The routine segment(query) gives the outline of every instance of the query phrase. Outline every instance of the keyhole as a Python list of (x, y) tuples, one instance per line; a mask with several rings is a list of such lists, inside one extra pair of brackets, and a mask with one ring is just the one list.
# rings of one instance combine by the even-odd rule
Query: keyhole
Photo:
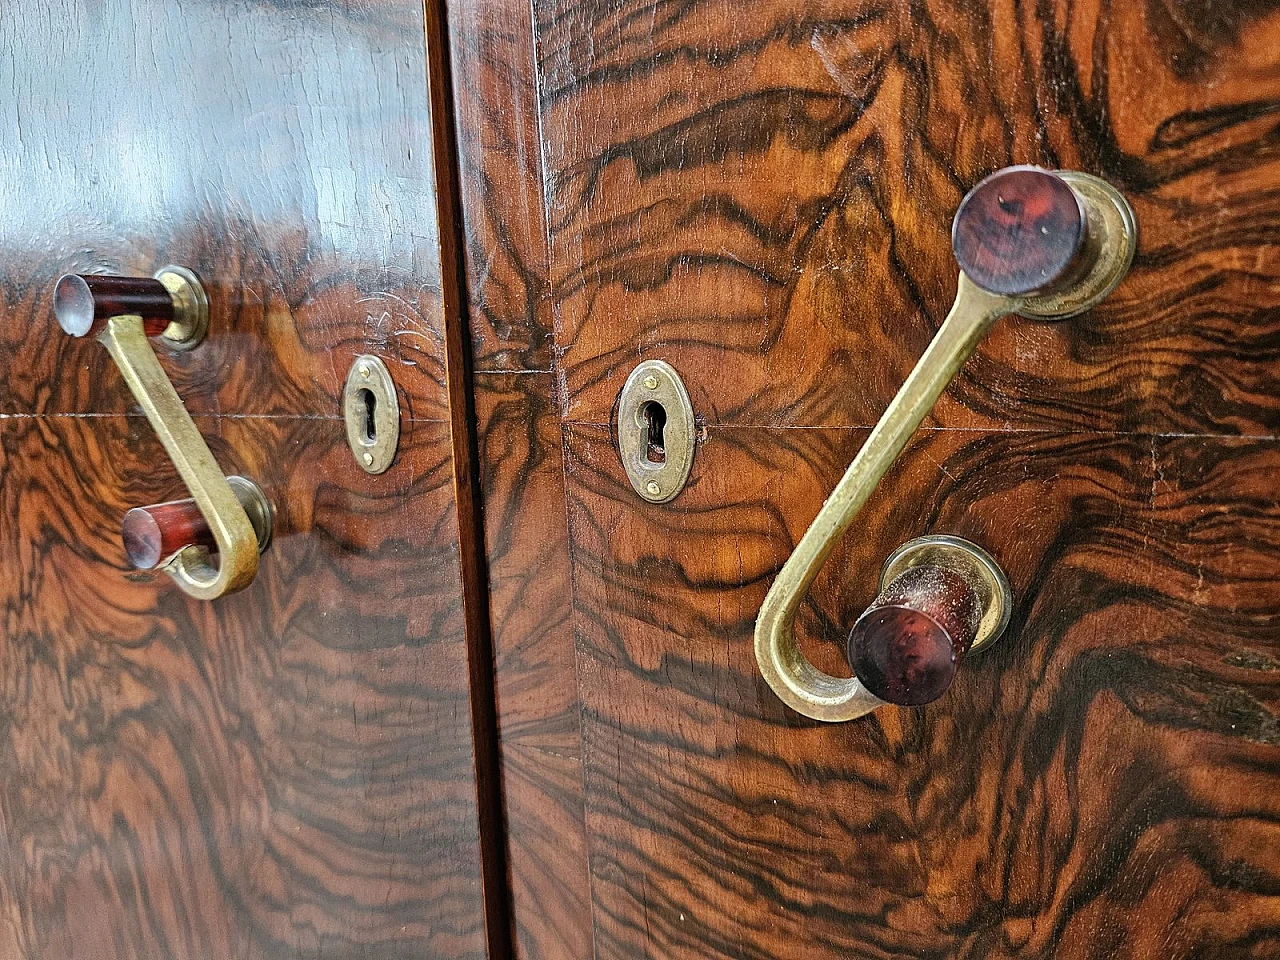
[(655, 401), (650, 401), (643, 404), (640, 411), (643, 424), (647, 461), (656, 464), (664, 464), (666, 460), (664, 434), (667, 417), (666, 411), (662, 404)]
[(377, 441), (376, 411), (377, 399), (370, 389), (359, 389), (359, 397), (364, 406), (363, 442), (372, 446)]

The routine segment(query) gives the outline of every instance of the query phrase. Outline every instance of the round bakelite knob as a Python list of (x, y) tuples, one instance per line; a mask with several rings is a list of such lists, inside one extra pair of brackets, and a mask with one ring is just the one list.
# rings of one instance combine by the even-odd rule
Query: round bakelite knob
[(1089, 226), (1084, 202), (1060, 175), (1035, 167), (1022, 166), (1003, 169), (983, 180), (964, 198), (954, 218), (952, 232), (953, 249), (959, 265), (970, 280), (987, 291), (1004, 296), (1030, 296), (1048, 292), (1079, 278)]
[(948, 689), (964, 656), (973, 643), (982, 615), (981, 604), (974, 586), (959, 573), (937, 566), (923, 565), (910, 568), (894, 579), (881, 593), (852, 628), (848, 641), (848, 658), (856, 676), (869, 691), (883, 701), (906, 706), (918, 706), (935, 700)]
[(135, 569), (150, 570), (188, 546), (202, 546), (212, 549), (216, 545), (213, 533), (195, 501), (188, 499), (132, 509), (125, 514), (122, 525), (122, 538), (127, 558)]
[[(203, 547), (216, 551), (216, 540), (208, 522), (194, 498), (130, 509), (124, 516), (122, 526), (122, 540), (127, 560), (137, 570), (151, 570), (168, 561), (180, 551), (190, 547)], [(260, 487), (248, 479), (232, 475), (227, 481), (245, 511), (257, 537), (259, 554), (270, 544), (274, 523), (274, 512)]]
[(142, 316), (147, 336), (159, 336), (175, 318), (175, 305), (171, 293), (159, 280), (151, 278), (69, 274), (61, 277), (55, 286), (53, 308), (59, 325), (68, 334), (77, 337), (99, 334), (105, 321), (112, 317), (126, 315)]

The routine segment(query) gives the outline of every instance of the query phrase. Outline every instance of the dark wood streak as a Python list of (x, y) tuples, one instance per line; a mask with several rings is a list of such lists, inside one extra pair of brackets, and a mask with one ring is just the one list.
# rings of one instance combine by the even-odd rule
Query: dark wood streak
[[(786, 2), (757, 4), (747, 18), (725, 3), (651, 6), (538, 3), (554, 285), (569, 418), (603, 423), (637, 350), (678, 362), (708, 423), (866, 425), (885, 404), (952, 301), (956, 269), (946, 235), (959, 199), (988, 172), (1014, 162), (1086, 169), (1115, 181), (1132, 198), (1144, 229), (1138, 265), (1128, 283), (1089, 319), (1055, 328), (1005, 323), (994, 332), (940, 418), (951, 426), (1047, 428), (1085, 422), (1116, 431), (1277, 433), (1275, 412), (1265, 399), (1275, 327), (1275, 259), (1266, 255), (1280, 219), (1276, 196), (1275, 104), (1280, 98), (1268, 5), (1241, 5), (1214, 13), (1215, 29), (1188, 34), (1213, 52), (1194, 81), (1180, 77), (1179, 49), (1161, 41), (1168, 17), (1197, 22), (1180, 5), (1097, 4), (1027, 8), (1014, 21), (974, 4), (867, 5), (845, 2), (802, 13)], [(1244, 320), (1222, 340), (1224, 314)], [(1181, 391), (1161, 389), (1171, 376), (1181, 377)], [(856, 376), (866, 389), (840, 388)]]
[(444, 352), (461, 579), (471, 710), (486, 949), (489, 960), (511, 960), (513, 952), (506, 817), (503, 797), (493, 633), (490, 618), (490, 587), (476, 422), (477, 412), (473, 384), (473, 363), (468, 320), (467, 273), (464, 250), (467, 239), (461, 213), (463, 204), (452, 73), (451, 38), (444, 2), (425, 4), (425, 28), (431, 112), (434, 119), (431, 136), (438, 230), (442, 240), (441, 285), (445, 321)]
[(592, 957), (577, 676), (570, 624), (570, 572), (560, 431), (555, 409), (546, 398), (550, 377), (536, 374), (480, 374), (475, 381), (485, 497), (500, 729), (502, 746), (517, 955), (521, 957), (571, 960)]
[(541, 146), (530, 6), (513, 0), (487, 0), (483, 3), (454, 5), (449, 8), (463, 218), (472, 344), (477, 371), (550, 371), (553, 321), (548, 297), (545, 211), (542, 196)]

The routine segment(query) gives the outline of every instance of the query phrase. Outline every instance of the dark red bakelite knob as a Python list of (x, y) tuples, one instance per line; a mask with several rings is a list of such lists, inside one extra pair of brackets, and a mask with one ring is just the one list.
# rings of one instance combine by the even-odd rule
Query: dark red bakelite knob
[(993, 293), (1008, 296), (1025, 296), (1046, 293), (1079, 277), (1087, 235), (1087, 214), (1083, 203), (1068, 183), (1053, 172), (1023, 165), (998, 171), (979, 183), (963, 200), (953, 220), (952, 239), (955, 256), (962, 270), (975, 284)]
[(941, 567), (922, 565), (904, 571), (887, 586), (855, 624), (848, 639), (848, 656), (855, 675), (872, 694), (887, 702), (907, 706), (923, 705), (940, 697), (952, 683), (959, 664), (973, 642), (981, 619), (981, 606), (975, 589), (962, 575)]
[(96, 336), (110, 317), (125, 315), (140, 315), (143, 319), (147, 336), (160, 336), (174, 319), (175, 309), (172, 296), (160, 281), (152, 278), (66, 274), (57, 281), (54, 294), (54, 312), (60, 326), (65, 332), (75, 337)]
[(213, 533), (195, 501), (188, 499), (161, 504), (130, 509), (125, 515), (122, 526), (122, 537), (127, 557), (134, 568), (149, 571), (185, 547), (196, 545), (212, 548), (216, 545)]
[[(122, 525), (122, 538), (127, 558), (134, 568), (144, 570), (154, 569), (183, 549), (199, 545), (216, 551), (217, 540), (194, 498), (130, 509), (125, 515)], [(259, 553), (265, 551), (272, 538), (275, 512), (258, 484), (240, 476), (229, 476), (226, 481), (245, 512), (256, 536)]]

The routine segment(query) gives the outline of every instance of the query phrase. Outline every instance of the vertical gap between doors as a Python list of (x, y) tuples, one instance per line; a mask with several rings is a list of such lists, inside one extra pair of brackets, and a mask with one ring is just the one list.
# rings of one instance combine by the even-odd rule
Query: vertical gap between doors
[(454, 488), (457, 514), (474, 752), (485, 924), (488, 960), (512, 960), (514, 955), (510, 897), (510, 881), (496, 705), (494, 648), (489, 607), (490, 592), (479, 473), (479, 454), (473, 380), (458, 149), (446, 0), (424, 0), (429, 93), (432, 121), (432, 142), (441, 260), (441, 280), (444, 322), (446, 386), (452, 442)]

